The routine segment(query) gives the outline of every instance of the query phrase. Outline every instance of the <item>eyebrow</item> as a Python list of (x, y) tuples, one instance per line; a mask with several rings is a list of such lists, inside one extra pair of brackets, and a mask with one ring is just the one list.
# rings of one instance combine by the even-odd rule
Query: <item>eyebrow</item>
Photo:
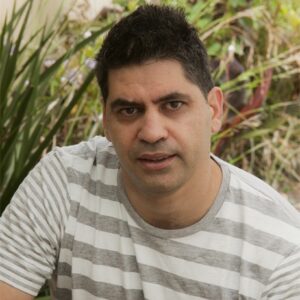
[(155, 100), (154, 103), (165, 102), (163, 101), (174, 100), (185, 100), (190, 101), (191, 99), (191, 97), (189, 95), (178, 92), (173, 92), (166, 95), (164, 95)]
[(137, 101), (133, 101), (123, 98), (118, 98), (114, 100), (113, 100), (110, 105), (110, 108), (112, 111), (118, 108), (123, 107), (133, 106), (138, 107), (144, 107), (142, 106), (144, 105)]
[[(111, 110), (113, 110), (120, 107), (134, 106), (138, 108), (138, 107), (142, 108), (145, 106), (139, 101), (131, 100), (123, 98), (117, 98), (111, 102), (110, 106)], [(190, 101), (191, 99), (191, 97), (189, 95), (178, 92), (172, 92), (170, 93), (162, 96), (158, 98), (153, 101), (154, 103), (158, 103), (167, 101), (172, 100), (183, 100)]]

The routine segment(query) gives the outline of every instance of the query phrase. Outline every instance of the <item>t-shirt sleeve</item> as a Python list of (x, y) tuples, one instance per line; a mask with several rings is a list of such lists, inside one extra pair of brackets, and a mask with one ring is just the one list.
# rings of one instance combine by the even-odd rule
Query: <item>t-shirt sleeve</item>
[(39, 162), (39, 163), (29, 174), (19, 187), (0, 219), (0, 280), (35, 297), (46, 280), (51, 278), (52, 273), (56, 266), (57, 258), (61, 240), (64, 232), (64, 225), (67, 217), (69, 206), (67, 188), (67, 178), (65, 170), (61, 162), (61, 158), (58, 152), (52, 152)]
[(271, 276), (264, 292), (262, 296), (262, 300), (277, 300), (281, 299), (288, 300), (300, 300), (300, 248), (296, 248), (288, 257), (286, 257), (274, 271)]

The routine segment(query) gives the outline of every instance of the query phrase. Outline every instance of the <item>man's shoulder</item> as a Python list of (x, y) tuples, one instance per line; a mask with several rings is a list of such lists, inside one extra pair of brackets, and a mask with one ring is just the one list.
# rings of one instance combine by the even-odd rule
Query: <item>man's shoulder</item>
[(222, 166), (228, 169), (231, 177), (230, 180), (231, 185), (236, 188), (242, 189), (250, 193), (254, 193), (258, 196), (268, 198), (270, 199), (283, 200), (283, 196), (272, 187), (264, 181), (256, 176), (227, 162), (223, 161), (221, 158), (215, 157), (216, 161)]
[(86, 141), (83, 141), (77, 144), (66, 146), (60, 147), (56, 147), (53, 151), (58, 151), (66, 154), (85, 159), (93, 158), (97, 156), (97, 154), (104, 154), (108, 152), (108, 153), (115, 154), (112, 144), (104, 137), (100, 136), (96, 136)]
[(228, 191), (226, 200), (229, 206), (232, 207), (232, 215), (234, 210), (243, 212), (244, 216), (247, 220), (244, 222), (260, 231), (265, 231), (271, 234), (282, 236), (286, 234), (286, 238), (292, 242), (300, 245), (300, 213), (293, 207), (291, 203), (278, 192), (268, 184), (257, 177), (249, 173), (218, 158), (215, 159), (222, 167), (226, 169), (229, 177)]
[(104, 167), (115, 169), (118, 165), (118, 160), (114, 149), (111, 143), (105, 138), (101, 136), (96, 136), (89, 140), (81, 142), (77, 144), (68, 146), (60, 147), (56, 147), (50, 155), (57, 155), (66, 167), (73, 167), (77, 165), (101, 165)]

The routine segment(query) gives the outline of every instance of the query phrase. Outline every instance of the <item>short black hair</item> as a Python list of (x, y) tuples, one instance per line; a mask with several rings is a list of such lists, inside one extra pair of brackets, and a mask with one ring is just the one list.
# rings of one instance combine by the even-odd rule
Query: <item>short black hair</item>
[(146, 61), (154, 59), (173, 59), (181, 63), (186, 77), (200, 88), (205, 97), (214, 85), (211, 77), (207, 54), (206, 50), (198, 36), (196, 29), (189, 24), (186, 19), (182, 10), (168, 6), (150, 5), (143, 5), (129, 15), (119, 21), (109, 32), (97, 57), (96, 76), (101, 89), (104, 101), (106, 101), (108, 94), (108, 72), (112, 69), (117, 69), (129, 65), (140, 64)]

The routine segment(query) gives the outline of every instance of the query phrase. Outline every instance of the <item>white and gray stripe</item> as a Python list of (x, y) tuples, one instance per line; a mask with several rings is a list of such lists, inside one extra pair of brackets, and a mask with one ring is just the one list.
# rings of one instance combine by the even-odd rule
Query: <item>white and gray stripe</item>
[(163, 230), (146, 223), (133, 209), (118, 181), (119, 163), (111, 144), (102, 138), (95, 138), (89, 142), (58, 149), (46, 156), (29, 175), (22, 184), (0, 220), (0, 279), (32, 295), (36, 295), (46, 279), (54, 278), (56, 288), (54, 292), (56, 299), (192, 299), (300, 299), (300, 226), (299, 215), (290, 207), (268, 186), (252, 176), (215, 158), (223, 170), (223, 182), (217, 199), (205, 217), (197, 223), (187, 228), (176, 230)]

